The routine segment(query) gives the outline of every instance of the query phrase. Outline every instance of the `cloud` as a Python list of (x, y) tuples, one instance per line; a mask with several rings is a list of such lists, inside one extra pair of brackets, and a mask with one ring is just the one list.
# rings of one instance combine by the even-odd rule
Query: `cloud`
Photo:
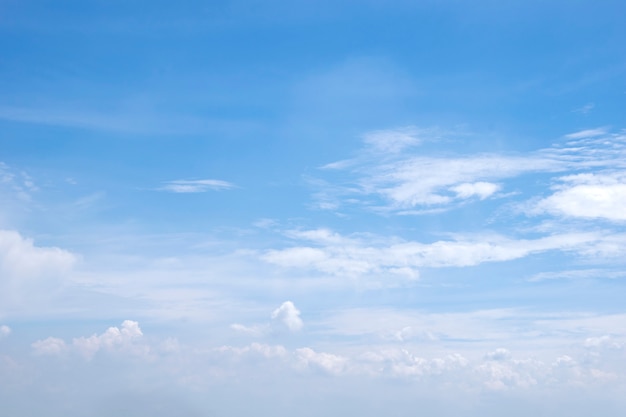
[(388, 130), (382, 130), (370, 132), (364, 135), (363, 138), (364, 142), (377, 151), (388, 152), (393, 153), (398, 152), (408, 147), (418, 145), (422, 141), (420, 138), (420, 130), (413, 126)]
[(340, 375), (345, 371), (348, 363), (348, 359), (341, 356), (323, 352), (317, 352), (310, 348), (307, 347), (303, 348), (295, 349), (296, 365), (297, 369), (307, 369), (318, 370), (333, 375)]
[(52, 337), (34, 342), (32, 345), (34, 352), (41, 355), (58, 355), (67, 352), (75, 352), (87, 359), (91, 359), (98, 351), (113, 352), (123, 352), (138, 355), (146, 355), (149, 351), (149, 346), (136, 343), (141, 340), (143, 333), (140, 328), (138, 322), (130, 320), (125, 320), (120, 327), (111, 327), (101, 334), (95, 334), (89, 337), (84, 337), (74, 338), (71, 344), (67, 344), (64, 340), (58, 338)]
[(24, 238), (17, 231), (0, 230), (0, 299), (9, 304), (23, 300), (30, 295), (37, 293), (45, 293), (56, 286), (58, 278), (63, 276), (69, 272), (77, 261), (77, 256), (70, 252), (56, 247), (44, 247), (36, 246), (32, 239)]
[(571, 139), (580, 139), (596, 137), (605, 135), (608, 131), (604, 128), (597, 128), (593, 129), (582, 130), (572, 133), (565, 135), (566, 138)]
[(466, 199), (474, 196), (478, 197), (482, 200), (490, 196), (499, 190), (500, 186), (496, 184), (485, 182), (476, 182), (474, 183), (463, 183), (451, 188), (452, 191), (456, 192), (459, 198)]
[[(611, 133), (604, 128), (591, 129), (566, 135), (564, 140), (548, 148), (526, 153), (505, 153), (489, 152), (465, 155), (429, 156), (426, 150), (415, 150), (410, 148), (427, 140), (440, 142), (446, 138), (444, 133), (411, 127), (366, 133), (363, 137), (364, 145), (356, 157), (327, 164), (322, 167), (324, 173), (330, 173), (336, 178), (332, 181), (312, 180), (311, 184), (319, 189), (313, 196), (319, 200), (318, 207), (337, 210), (344, 204), (365, 206), (377, 211), (394, 212), (401, 214), (420, 213), (452, 208), (472, 199), (486, 200), (507, 189), (509, 181), (523, 176), (540, 174), (547, 175), (568, 173), (572, 174), (606, 168), (624, 167), (626, 158), (626, 136), (622, 133)], [(506, 195), (515, 195), (518, 191), (519, 183)]]
[(490, 352), (485, 355), (485, 359), (492, 361), (500, 361), (507, 360), (511, 358), (511, 354), (507, 349), (501, 348), (499, 348), (494, 351)]
[(626, 277), (626, 271), (605, 269), (581, 269), (579, 270), (566, 270), (560, 271), (542, 272), (532, 275), (528, 280), (532, 282), (537, 282), (546, 280), (563, 279), (575, 280), (576, 279), (595, 279), (599, 278), (606, 279), (613, 279)]
[(293, 332), (301, 330), (303, 326), (303, 322), (300, 316), (300, 312), (291, 301), (286, 301), (281, 304), (281, 306), (274, 310), (271, 315), (272, 319), (281, 323)]
[(417, 278), (419, 273), (417, 268), (426, 267), (436, 268), (473, 266), (488, 262), (502, 262), (521, 258), (537, 253), (555, 250), (571, 252), (600, 254), (602, 247), (601, 243), (613, 242), (616, 237), (597, 233), (564, 233), (533, 239), (511, 239), (497, 234), (460, 236), (454, 240), (444, 240), (428, 243), (372, 236), (365, 238), (346, 238), (324, 229), (319, 230), (288, 232), (288, 236), (298, 236), (306, 240), (312, 240), (312, 244), (269, 250), (261, 255), (262, 260), (282, 267), (315, 270), (327, 274), (349, 276), (362, 276), (375, 275), (382, 281), (398, 278)]
[(59, 355), (67, 351), (67, 346), (64, 340), (59, 338), (52, 337), (48, 337), (48, 338), (34, 342), (31, 346), (35, 354), (40, 355)]
[(555, 187), (556, 192), (550, 196), (539, 201), (530, 212), (539, 213), (543, 212), (561, 216), (594, 219), (603, 219), (611, 221), (626, 221), (626, 172), (620, 172), (604, 174), (585, 173), (558, 178), (561, 184)]
[(586, 115), (594, 109), (595, 105), (594, 103), (588, 103), (583, 106), (579, 108), (573, 110), (573, 112), (582, 114)]
[(6, 325), (1, 325), (0, 328), (0, 338), (7, 337), (11, 332), (12, 331), (10, 327)]
[(229, 182), (220, 180), (210, 179), (202, 179), (200, 180), (175, 180), (166, 182), (164, 186), (159, 189), (161, 190), (176, 193), (200, 193), (210, 191), (219, 191), (233, 188), (235, 185)]
[(245, 334), (256, 337), (264, 336), (268, 332), (269, 328), (268, 326), (248, 326), (237, 323), (230, 324), (231, 329), (237, 332)]

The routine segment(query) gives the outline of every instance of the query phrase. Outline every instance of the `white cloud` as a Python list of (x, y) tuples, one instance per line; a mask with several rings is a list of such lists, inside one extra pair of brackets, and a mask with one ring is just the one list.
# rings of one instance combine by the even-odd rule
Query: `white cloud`
[(43, 340), (39, 340), (35, 342), (31, 345), (35, 354), (40, 355), (58, 355), (63, 353), (67, 351), (67, 346), (64, 340), (57, 338), (53, 337), (49, 337)]
[(5, 305), (11, 305), (17, 302), (23, 303), (26, 299), (34, 294), (46, 293), (55, 287), (59, 278), (67, 274), (77, 261), (77, 257), (70, 252), (56, 247), (45, 247), (35, 246), (33, 240), (25, 238), (15, 231), (0, 230), (0, 300), (4, 301)]
[(494, 351), (490, 352), (485, 355), (485, 359), (493, 361), (501, 361), (510, 359), (512, 357), (510, 352), (506, 349), (502, 348), (499, 348)]
[(6, 325), (1, 325), (0, 328), (0, 338), (6, 337), (6, 336), (10, 335), (11, 331), (12, 331), (10, 327)]
[(212, 179), (203, 179), (199, 180), (179, 180), (169, 181), (159, 190), (177, 193), (200, 193), (212, 190), (219, 191), (233, 188), (235, 185), (227, 181)]
[(95, 334), (89, 337), (84, 337), (74, 338), (71, 344), (66, 344), (64, 340), (53, 337), (37, 341), (32, 344), (35, 353), (40, 354), (57, 355), (69, 351), (77, 353), (87, 359), (91, 359), (98, 351), (115, 352), (123, 352), (138, 355), (144, 355), (149, 353), (149, 346), (136, 343), (142, 338), (143, 334), (137, 321), (125, 320), (120, 327), (110, 327), (103, 333), (99, 335)]
[(571, 139), (580, 139), (596, 137), (604, 135), (608, 132), (605, 128), (596, 128), (594, 129), (590, 129), (579, 131), (569, 134), (565, 135), (566, 138)]
[(65, 250), (55, 247), (41, 247), (35, 246), (32, 239), (23, 238), (18, 232), (6, 230), (0, 230), (0, 270), (6, 275), (13, 277), (24, 278), (34, 277), (44, 275), (59, 274), (67, 272), (76, 262), (76, 256)]
[[(569, 233), (534, 239), (512, 239), (497, 235), (487, 235), (461, 236), (454, 240), (445, 240), (428, 243), (371, 237), (366, 239), (346, 238), (324, 230), (307, 233), (301, 232), (299, 235), (308, 239), (312, 236), (317, 237), (313, 242), (316, 246), (297, 246), (279, 250), (267, 250), (261, 257), (264, 261), (284, 267), (310, 269), (333, 275), (362, 276), (375, 274), (382, 279), (417, 277), (419, 267), (455, 267), (472, 266), (487, 262), (500, 262), (522, 258), (532, 254), (555, 250), (585, 253), (597, 252), (603, 247), (599, 244), (610, 242), (613, 237), (597, 233)], [(371, 244), (378, 241), (376, 246)]]
[(233, 354), (238, 357), (245, 356), (258, 356), (269, 359), (272, 358), (282, 358), (287, 356), (288, 352), (282, 345), (268, 345), (255, 342), (243, 347), (223, 346), (216, 349), (217, 352)]
[(457, 193), (458, 197), (465, 199), (470, 198), (476, 196), (482, 200), (492, 195), (500, 189), (500, 186), (496, 184), (485, 182), (477, 182), (473, 183), (466, 183), (460, 184), (451, 188), (451, 190)]
[(538, 202), (531, 212), (545, 212), (557, 215), (572, 217), (595, 219), (604, 219), (612, 221), (626, 221), (626, 171), (610, 174), (597, 174), (589, 173), (567, 176), (559, 178), (561, 185), (555, 187), (557, 191), (550, 196)]
[(597, 337), (591, 337), (584, 340), (584, 346), (588, 348), (602, 348), (621, 349), (624, 345), (616, 340), (610, 335), (604, 335)]
[(245, 334), (252, 336), (259, 337), (264, 335), (268, 332), (269, 328), (268, 326), (248, 326), (237, 323), (230, 324), (231, 329), (237, 332)]
[(300, 316), (300, 312), (291, 301), (285, 301), (278, 308), (273, 311), (271, 316), (273, 320), (277, 321), (285, 325), (289, 330), (293, 332), (301, 330), (303, 326), (303, 322)]
[(338, 355), (322, 352), (317, 352), (310, 348), (307, 347), (303, 348), (295, 349), (296, 367), (300, 369), (307, 369), (320, 370), (326, 373), (334, 375), (340, 375), (346, 370), (348, 362), (347, 358)]
[(369, 145), (376, 150), (384, 152), (398, 152), (408, 147), (421, 143), (420, 134), (420, 130), (413, 126), (389, 130), (382, 130), (370, 132), (364, 135), (363, 139), (365, 143)]
[(578, 270), (566, 270), (560, 271), (542, 272), (535, 274), (529, 278), (529, 281), (534, 282), (557, 279), (592, 279), (596, 278), (611, 279), (626, 277), (626, 271), (619, 271), (607, 269), (582, 269)]
[[(513, 154), (488, 152), (470, 155), (430, 156), (408, 149), (408, 144), (414, 145), (416, 132), (420, 132), (420, 138), (432, 136), (434, 132), (422, 131), (413, 128), (409, 132), (394, 130), (372, 132), (363, 136), (366, 145), (356, 157), (325, 165), (325, 170), (334, 169), (334, 175), (345, 174), (341, 181), (311, 181), (319, 190), (314, 195), (319, 201), (318, 208), (325, 206), (337, 210), (342, 204), (360, 204), (379, 211), (397, 212), (401, 214), (429, 212), (433, 210), (450, 208), (472, 198), (488, 199), (507, 187), (507, 181), (529, 174), (575, 173), (584, 170), (603, 168), (613, 168), (626, 165), (626, 136), (622, 133), (613, 134), (602, 128), (576, 132), (565, 136), (566, 142), (533, 152)], [(514, 190), (504, 195), (515, 195), (518, 191), (519, 182)]]

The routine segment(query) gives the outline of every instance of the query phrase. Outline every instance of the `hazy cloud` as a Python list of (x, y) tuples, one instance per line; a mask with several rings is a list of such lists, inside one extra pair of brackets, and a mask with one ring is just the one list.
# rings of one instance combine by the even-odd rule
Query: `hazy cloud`
[(210, 191), (219, 191), (233, 188), (235, 185), (227, 181), (212, 179), (203, 179), (199, 180), (175, 180), (166, 182), (160, 190), (176, 193), (200, 193)]

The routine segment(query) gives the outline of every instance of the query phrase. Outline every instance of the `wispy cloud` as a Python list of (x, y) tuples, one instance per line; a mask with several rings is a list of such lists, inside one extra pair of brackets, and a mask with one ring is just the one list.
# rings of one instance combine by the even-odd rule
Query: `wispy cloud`
[[(325, 229), (286, 233), (291, 237), (300, 239), (302, 243), (283, 249), (271, 249), (261, 255), (262, 260), (282, 267), (315, 271), (325, 274), (348, 277), (378, 277), (378, 280), (392, 284), (399, 279), (410, 280), (419, 278), (419, 268), (431, 268), (475, 266), (483, 263), (509, 261), (548, 251), (561, 251), (585, 256), (592, 254), (597, 257), (608, 256), (626, 248), (626, 242), (622, 235), (607, 235), (603, 233), (570, 233), (556, 234), (534, 239), (512, 239), (501, 235), (487, 234), (459, 236), (455, 239), (425, 243), (373, 236), (363, 237), (345, 237)], [(609, 251), (612, 246), (615, 250)]]
[(235, 185), (227, 181), (212, 179), (203, 179), (199, 180), (175, 180), (167, 182), (158, 190), (176, 193), (200, 193), (210, 191), (219, 191), (234, 188)]
[(451, 208), (470, 202), (514, 194), (518, 188), (510, 188), (509, 182), (524, 175), (537, 174), (549, 175), (566, 173), (571, 174), (594, 170), (624, 168), (626, 155), (626, 136), (622, 133), (611, 133), (605, 128), (590, 129), (565, 135), (566, 140), (551, 147), (527, 153), (484, 153), (465, 155), (428, 156), (422, 151), (409, 148), (424, 141), (428, 134), (435, 135), (432, 141), (440, 139), (442, 132), (404, 128), (400, 130), (378, 131), (363, 135), (365, 144), (356, 157), (328, 164), (322, 167), (325, 174), (333, 175), (334, 179), (311, 181), (318, 189), (313, 196), (319, 200), (318, 207), (336, 210), (343, 205), (358, 204), (367, 206), (374, 210), (399, 213), (418, 213)]
[(595, 104), (593, 103), (588, 103), (583, 106), (579, 108), (573, 110), (573, 112), (578, 113), (585, 115), (589, 113), (595, 108)]

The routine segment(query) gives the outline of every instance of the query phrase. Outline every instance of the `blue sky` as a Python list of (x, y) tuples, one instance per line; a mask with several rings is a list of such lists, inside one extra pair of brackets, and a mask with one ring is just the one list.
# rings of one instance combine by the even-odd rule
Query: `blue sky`
[(0, 406), (8, 415), (103, 416), (386, 415), (491, 416), (624, 415), (626, 379), (626, 284), (626, 49), (625, 6), (619, 1), (524, 2), (236, 1), (94, 1), (0, 1), (0, 330)]

